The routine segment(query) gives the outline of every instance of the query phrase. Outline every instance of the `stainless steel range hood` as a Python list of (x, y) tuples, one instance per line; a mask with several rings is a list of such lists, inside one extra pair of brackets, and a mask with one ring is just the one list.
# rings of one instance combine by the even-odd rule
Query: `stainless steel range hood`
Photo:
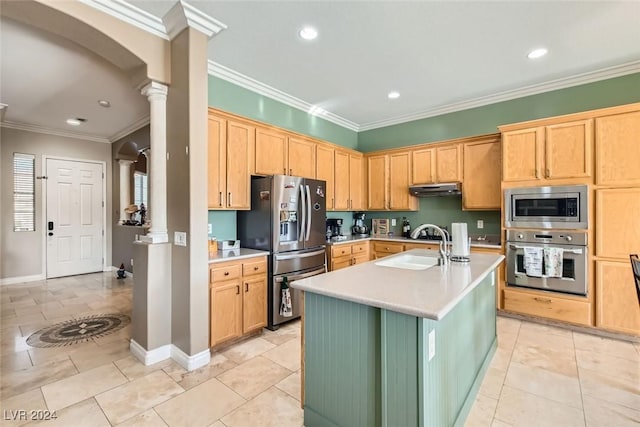
[(420, 185), (414, 185), (409, 187), (409, 191), (411, 195), (418, 197), (446, 196), (453, 195), (461, 195), (461, 183), (457, 182), (451, 183), (430, 184)]

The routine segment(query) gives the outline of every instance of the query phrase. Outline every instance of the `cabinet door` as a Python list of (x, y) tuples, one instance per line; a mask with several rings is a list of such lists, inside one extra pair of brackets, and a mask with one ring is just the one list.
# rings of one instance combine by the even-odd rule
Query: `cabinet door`
[(639, 221), (640, 205), (640, 188), (628, 188), (624, 189), (604, 189), (596, 190), (596, 256), (601, 257), (628, 259), (629, 254), (640, 253), (640, 225)]
[(465, 144), (463, 156), (463, 173), (464, 177), (462, 194), (463, 196), (463, 209), (469, 210), (476, 209), (500, 209), (501, 203), (501, 160), (500, 143), (497, 139), (493, 141), (484, 141)]
[(267, 320), (267, 279), (265, 275), (257, 277), (245, 278), (243, 281), (243, 334), (259, 328), (266, 326)]
[(222, 118), (209, 114), (208, 119), (208, 209), (221, 209), (225, 207), (226, 193), (226, 181), (225, 160), (226, 152), (225, 148), (226, 140), (226, 120)]
[(317, 179), (326, 181), (326, 207), (327, 211), (335, 210), (334, 176), (335, 169), (334, 166), (334, 149), (319, 144), (316, 148), (316, 175)]
[(545, 150), (545, 170), (544, 176), (549, 179), (587, 177), (591, 175), (591, 157), (592, 135), (592, 119), (560, 124), (546, 127)]
[(334, 196), (335, 194), (334, 207), (335, 210), (347, 210), (349, 206), (350, 190), (350, 173), (349, 168), (350, 158), (349, 153), (335, 150), (335, 179)]
[(436, 182), (442, 183), (449, 182), (457, 182), (462, 181), (462, 159), (461, 144), (450, 145), (452, 146), (438, 147), (436, 150)]
[(640, 185), (640, 144), (638, 140), (640, 133), (640, 111), (616, 115), (596, 118), (596, 184), (601, 185)]
[(411, 176), (411, 156), (410, 152), (405, 152), (401, 153), (389, 154), (389, 208), (392, 210), (417, 210), (417, 199), (409, 194), (408, 188), (410, 184)]
[(387, 208), (387, 180), (388, 174), (387, 170), (388, 166), (388, 155), (375, 155), (366, 158), (368, 166), (367, 171), (367, 189), (368, 199), (367, 210), (383, 210)]
[(523, 181), (540, 179), (541, 159), (542, 146), (544, 135), (543, 128), (535, 128), (502, 133), (502, 162), (503, 170), (502, 177), (503, 181)]
[(597, 327), (630, 334), (640, 335), (640, 312), (630, 262), (596, 261), (596, 319)]
[(255, 141), (255, 128), (252, 126), (229, 120), (227, 124), (226, 177), (226, 207), (233, 209), (250, 209), (250, 160)]
[(427, 149), (414, 150), (412, 153), (412, 175), (411, 184), (430, 184), (435, 182), (435, 149), (431, 148)]
[(278, 132), (263, 128), (256, 128), (255, 151), (255, 173), (261, 175), (286, 174), (285, 157), (285, 149), (287, 136), (283, 133)]
[(332, 266), (331, 271), (335, 271), (344, 268), (349, 267), (353, 265), (353, 257), (351, 256), (347, 256), (345, 257), (340, 257), (332, 260)]
[(214, 283), (210, 291), (210, 317), (211, 321), (210, 334), (210, 346), (212, 347), (220, 343), (242, 335), (242, 296), (240, 291), (242, 283), (239, 279), (221, 283)]
[(314, 179), (316, 178), (316, 143), (311, 141), (293, 137), (288, 137), (288, 146), (287, 150), (288, 156), (288, 174), (294, 176), (299, 176)]
[(363, 174), (363, 156), (359, 155), (349, 154), (349, 210), (364, 210), (364, 199), (363, 195), (364, 191)]

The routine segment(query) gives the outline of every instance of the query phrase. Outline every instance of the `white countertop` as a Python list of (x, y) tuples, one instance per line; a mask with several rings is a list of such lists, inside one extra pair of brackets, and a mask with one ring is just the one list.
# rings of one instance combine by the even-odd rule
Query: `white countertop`
[[(436, 240), (414, 239), (397, 236), (372, 236), (374, 235), (364, 237), (348, 235), (344, 240), (335, 240), (327, 241), (327, 245), (336, 245), (350, 243), (357, 241), (376, 240), (405, 243), (412, 243), (437, 245), (440, 241)], [(501, 244), (489, 242), (483, 240), (471, 240), (471, 247), (475, 247), (495, 249), (501, 249)]]
[[(460, 263), (452, 262), (446, 266), (436, 266), (423, 270), (410, 270), (376, 265), (376, 260), (331, 272), (296, 281), (290, 283), (291, 287), (318, 294), (394, 311), (414, 316), (440, 320), (490, 273), (503, 261), (504, 255), (471, 253), (469, 263)], [(409, 254), (427, 256), (438, 256), (437, 251), (418, 249), (414, 249), (392, 256), (396, 257)], [(392, 258), (385, 256), (384, 260)]]
[(218, 250), (215, 256), (209, 256), (209, 264), (217, 263), (234, 260), (261, 256), (265, 256), (271, 254), (267, 251), (258, 250), (243, 248), (239, 248), (241, 249), (225, 250), (226, 251)]

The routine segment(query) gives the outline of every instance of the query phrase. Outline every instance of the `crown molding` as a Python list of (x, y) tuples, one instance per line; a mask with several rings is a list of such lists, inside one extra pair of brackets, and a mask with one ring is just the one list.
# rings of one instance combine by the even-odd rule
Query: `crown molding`
[(164, 39), (168, 40), (170, 39), (162, 19), (155, 16), (123, 0), (79, 0), (80, 2), (92, 7), (118, 19), (126, 22), (134, 26)]
[(538, 94), (571, 87), (640, 72), (640, 61), (633, 62), (567, 77), (503, 92), (447, 105), (433, 109), (425, 110), (392, 118), (363, 124), (359, 127), (358, 131), (365, 131), (408, 122), (455, 112)]
[[(247, 76), (233, 70), (218, 63), (208, 60), (208, 73), (213, 76), (217, 77), (251, 91), (270, 98), (302, 111), (308, 113), (316, 106)], [(358, 131), (359, 127), (357, 124), (327, 111), (323, 111), (315, 116), (354, 131)]]
[(150, 123), (150, 116), (145, 116), (136, 121), (130, 125), (124, 128), (110, 137), (109, 136), (109, 141), (112, 143), (117, 141), (122, 138), (136, 131)]
[(53, 135), (83, 140), (110, 144), (112, 141), (107, 138), (87, 134), (77, 133), (56, 129), (24, 123), (8, 121), (0, 121), (0, 127), (20, 130), (44, 134)]
[(191, 27), (203, 33), (210, 38), (227, 28), (227, 25), (204, 13), (186, 2), (179, 0), (165, 15), (163, 18), (164, 25), (171, 40), (186, 28)]

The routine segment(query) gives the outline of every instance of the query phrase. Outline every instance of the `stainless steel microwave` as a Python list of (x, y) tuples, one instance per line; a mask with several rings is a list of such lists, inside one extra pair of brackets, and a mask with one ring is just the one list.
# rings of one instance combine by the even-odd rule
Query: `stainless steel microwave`
[(519, 188), (506, 189), (504, 194), (505, 200), (505, 227), (510, 228), (583, 229), (588, 228), (588, 187), (584, 184), (574, 186), (554, 186)]

